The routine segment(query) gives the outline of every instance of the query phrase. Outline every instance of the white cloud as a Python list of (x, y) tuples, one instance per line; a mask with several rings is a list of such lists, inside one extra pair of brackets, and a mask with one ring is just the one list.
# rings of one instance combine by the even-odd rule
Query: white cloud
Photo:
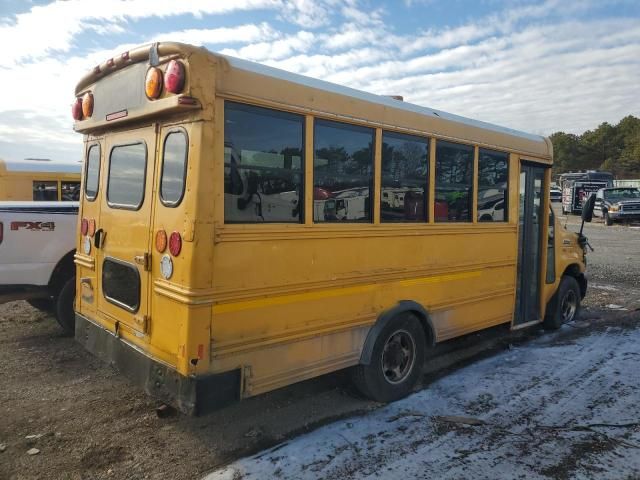
[(267, 23), (262, 23), (258, 25), (249, 24), (233, 27), (226, 27), (210, 29), (190, 29), (165, 33), (154, 38), (153, 41), (169, 41), (180, 42), (197, 45), (212, 44), (224, 44), (249, 43), (259, 41), (263, 41), (277, 38), (280, 34), (276, 31)]

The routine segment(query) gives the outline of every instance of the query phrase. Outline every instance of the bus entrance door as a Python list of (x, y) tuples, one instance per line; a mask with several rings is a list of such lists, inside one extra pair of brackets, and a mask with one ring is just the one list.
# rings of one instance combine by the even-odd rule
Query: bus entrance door
[(140, 337), (147, 335), (149, 330), (150, 227), (156, 141), (155, 127), (148, 127), (107, 136), (105, 140), (105, 178), (101, 203), (100, 215), (94, 240), (98, 269), (98, 281), (102, 295), (98, 295), (98, 310), (112, 322), (116, 334), (127, 332)]
[(542, 237), (542, 213), (543, 189), (545, 168), (522, 162), (520, 170), (519, 213), (518, 262), (516, 304), (513, 325), (519, 326), (540, 320), (540, 266)]

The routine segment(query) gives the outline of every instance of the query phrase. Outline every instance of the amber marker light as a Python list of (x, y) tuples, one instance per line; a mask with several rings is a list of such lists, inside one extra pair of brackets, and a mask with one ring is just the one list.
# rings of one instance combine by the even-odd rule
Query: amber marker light
[(93, 237), (95, 233), (96, 229), (96, 223), (95, 219), (90, 219), (88, 223), (88, 232), (87, 232), (90, 237)]
[(163, 230), (158, 230), (156, 234), (155, 240), (155, 244), (156, 248), (159, 253), (163, 253), (166, 250), (167, 246), (167, 235), (165, 231)]
[(82, 111), (84, 118), (88, 118), (92, 116), (94, 103), (94, 99), (91, 92), (86, 92), (82, 98)]
[(150, 67), (147, 72), (145, 79), (145, 92), (146, 96), (150, 99), (157, 99), (160, 95), (163, 85), (163, 76), (162, 72), (159, 68), (155, 67)]

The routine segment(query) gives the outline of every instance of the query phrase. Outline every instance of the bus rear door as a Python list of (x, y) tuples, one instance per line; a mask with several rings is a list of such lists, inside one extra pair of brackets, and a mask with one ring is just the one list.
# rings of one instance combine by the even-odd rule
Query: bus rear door
[(157, 134), (154, 126), (105, 136), (105, 176), (98, 227), (93, 241), (97, 249), (96, 258), (99, 270), (97, 279), (100, 293), (97, 302), (99, 312), (113, 322), (116, 334), (126, 331), (139, 337), (147, 336), (149, 329), (150, 244), (150, 225)]

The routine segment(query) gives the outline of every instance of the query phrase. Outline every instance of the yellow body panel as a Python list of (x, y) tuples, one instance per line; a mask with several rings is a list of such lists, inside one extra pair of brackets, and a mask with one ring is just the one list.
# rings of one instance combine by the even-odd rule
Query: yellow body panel
[[(199, 108), (185, 108), (165, 91), (161, 99), (132, 109), (125, 118), (110, 123), (99, 117), (76, 122), (76, 130), (85, 133), (87, 149), (96, 142), (102, 146), (100, 190), (106, 190), (109, 145), (126, 142), (137, 128), (145, 130), (150, 145), (145, 202), (140, 211), (110, 210), (103, 197), (81, 203), (81, 218), (94, 219), (107, 233), (104, 249), (113, 241), (129, 258), (146, 252), (150, 257), (149, 272), (142, 268), (145, 329), (135, 328), (135, 315), (104, 302), (99, 288), (102, 250), (77, 254), (78, 278), (77, 311), (94, 323), (114, 332), (141, 352), (188, 377), (242, 369), (241, 397), (258, 394), (290, 383), (358, 363), (366, 336), (379, 315), (404, 300), (413, 300), (428, 310), (437, 342), (513, 320), (517, 279), (519, 180), (520, 161), (530, 161), (546, 167), (552, 163), (551, 143), (480, 126), (393, 108), (235, 67), (224, 57), (180, 44), (159, 44), (160, 69), (172, 58), (181, 58), (187, 67), (187, 83), (182, 96), (197, 99)], [(224, 224), (224, 101), (229, 100), (299, 113), (305, 116), (305, 222), (298, 224)], [(376, 129), (372, 223), (318, 224), (313, 223), (313, 125), (316, 118), (328, 118)], [(435, 143), (443, 139), (475, 146), (474, 165), (478, 164), (478, 147), (487, 147), (509, 153), (508, 222), (477, 223), (477, 199), (473, 201), (472, 223), (435, 223), (434, 214)], [(381, 136), (383, 129), (415, 134), (430, 138), (428, 223), (380, 223), (380, 194)], [(171, 209), (158, 200), (163, 138), (176, 126), (185, 129), (189, 139), (186, 190), (182, 203)], [(541, 268), (540, 312), (556, 290), (563, 271), (572, 264), (584, 272), (582, 253), (573, 235), (556, 225), (556, 246), (571, 238), (572, 245), (556, 249), (556, 278), (553, 284), (545, 284), (545, 268)], [(174, 273), (167, 281), (160, 272), (161, 254), (153, 246), (156, 231), (179, 232), (183, 240), (181, 253), (173, 259)], [(77, 87), (77, 96), (110, 79), (107, 66), (102, 64), (100, 72), (87, 75)], [(128, 62), (146, 62), (149, 57), (149, 46), (129, 52)], [(543, 211), (548, 215), (548, 171), (544, 186)], [(115, 69), (128, 69), (128, 63), (117, 58)], [(547, 251), (542, 247), (541, 265), (545, 265)], [(78, 248), (81, 253), (83, 238), (78, 235)], [(541, 238), (548, 236), (545, 220)]]

